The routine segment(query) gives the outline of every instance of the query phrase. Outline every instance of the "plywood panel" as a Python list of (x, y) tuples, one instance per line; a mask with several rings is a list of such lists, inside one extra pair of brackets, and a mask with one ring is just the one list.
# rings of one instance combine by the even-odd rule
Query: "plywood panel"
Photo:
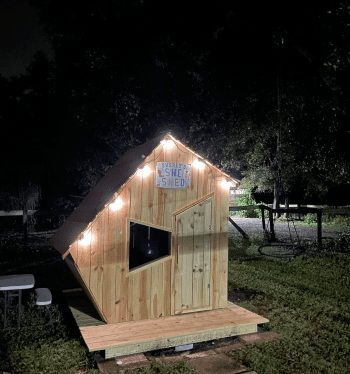
[(221, 188), (220, 211), (220, 237), (219, 266), (219, 273), (220, 277), (219, 282), (220, 286), (219, 297), (219, 307), (221, 308), (225, 307), (227, 302), (228, 268), (228, 211), (228, 207), (229, 189), (226, 190)]
[(151, 309), (148, 318), (157, 318), (163, 316), (170, 315), (171, 303), (171, 265), (172, 259), (170, 258), (163, 261), (156, 262), (150, 267), (151, 275), (150, 298), (150, 307)]
[(78, 261), (78, 245), (76, 240), (74, 243), (72, 243), (69, 249), (69, 251), (75, 263), (79, 262)]
[(207, 167), (203, 170), (197, 170), (197, 199), (201, 198), (205, 193), (206, 181), (207, 174), (206, 171)]
[(151, 155), (146, 158), (144, 164), (149, 166), (152, 171), (150, 175), (142, 178), (142, 192), (141, 196), (142, 200), (141, 207), (141, 221), (146, 222), (152, 223), (153, 219), (153, 208), (155, 189), (155, 169), (156, 171), (155, 162), (155, 151), (153, 151)]
[(146, 270), (135, 272), (129, 274), (129, 287), (128, 310), (129, 320), (137, 320), (150, 318), (150, 305), (151, 301), (150, 297), (151, 277), (151, 269), (146, 269)]
[(211, 260), (213, 244), (213, 237), (212, 233), (213, 229), (213, 200), (211, 199), (204, 205), (204, 229), (203, 252), (203, 261), (204, 265), (203, 282), (203, 288), (208, 290), (208, 292), (204, 292), (203, 299), (203, 305), (207, 306), (211, 306)]
[(176, 190), (174, 189), (167, 189), (164, 193), (164, 219), (163, 226), (170, 230), (172, 229), (172, 219), (173, 219), (172, 215), (175, 210), (176, 204)]
[(220, 308), (227, 304), (227, 268), (228, 264), (227, 241), (227, 222), (228, 200), (228, 191), (224, 190), (220, 183), (219, 175), (218, 174), (215, 184), (215, 193), (214, 216), (214, 228), (215, 232), (214, 239), (214, 247), (212, 264), (213, 268), (212, 278), (213, 290), (213, 308)]
[(130, 200), (129, 217), (135, 219), (140, 220), (141, 218), (142, 203), (143, 181), (144, 178), (140, 175), (135, 174), (132, 178), (128, 183), (128, 187), (130, 195)]
[(117, 239), (117, 217), (118, 213), (107, 207), (105, 208), (106, 220), (104, 227), (104, 266), (102, 307), (104, 313), (108, 321), (115, 321), (116, 297), (116, 275), (117, 253), (116, 243)]
[(181, 306), (180, 304), (181, 311), (188, 309), (192, 309), (193, 291), (192, 277), (193, 267), (193, 248), (194, 220), (193, 211), (191, 208), (189, 213), (181, 215), (182, 227), (182, 247), (179, 247), (179, 262), (181, 277)]
[[(79, 272), (87, 288), (91, 287), (90, 286), (90, 271), (91, 267), (90, 258), (90, 253), (91, 241), (87, 243), (82, 244), (78, 239), (77, 244), (77, 256), (78, 260), (77, 264), (79, 269)], [(89, 228), (86, 232), (90, 232)]]
[(172, 298), (171, 289), (173, 276), (172, 271), (172, 266), (173, 258), (170, 258), (170, 259), (164, 262), (163, 263), (163, 316), (169, 316), (171, 313), (171, 306)]
[(204, 296), (203, 283), (204, 255), (204, 239), (203, 235), (204, 231), (204, 203), (197, 204), (197, 206), (193, 208), (193, 219), (194, 225), (193, 236), (193, 258), (192, 281), (193, 294), (192, 303), (192, 310), (203, 306), (203, 300)]
[(151, 266), (141, 271), (139, 270), (129, 273), (128, 314), (128, 320), (136, 320), (162, 317), (160, 316), (170, 315), (170, 306), (171, 301), (170, 294), (171, 270), (171, 259), (168, 260), (156, 262)]
[(139, 319), (137, 315), (135, 317), (134, 315), (136, 306), (135, 305), (134, 306), (135, 302), (136, 295), (138, 292), (137, 288), (139, 284), (138, 279), (139, 281), (139, 273), (136, 273), (134, 276), (128, 277), (128, 284), (127, 305), (127, 321), (131, 321), (135, 319)]
[(213, 168), (211, 167), (207, 167), (206, 170), (205, 174), (203, 176), (205, 180), (204, 183), (205, 187), (203, 192), (204, 194), (214, 192), (215, 188), (214, 177), (215, 179), (215, 173)]
[[(179, 144), (176, 148), (177, 153), (175, 162), (185, 164), (191, 164), (192, 160), (192, 155), (186, 149), (186, 148)], [(187, 194), (188, 189), (187, 188), (185, 189), (177, 189), (176, 191), (175, 204), (175, 211), (179, 210), (182, 207), (187, 204), (188, 199)]]
[[(198, 190), (197, 185), (198, 177), (198, 173), (196, 169), (192, 167), (192, 172), (191, 185), (187, 190), (187, 201), (190, 202), (196, 201), (198, 198)], [(190, 153), (189, 156), (189, 162), (192, 166), (194, 160), (197, 158)]]
[[(165, 197), (165, 193), (164, 189), (163, 189), (156, 187), (155, 188), (153, 199), (153, 218), (152, 223), (153, 223), (159, 226), (163, 226), (164, 224), (164, 212), (165, 204), (164, 206)], [(155, 165), (156, 163), (157, 162), (161, 162), (165, 161), (165, 159), (163, 147), (158, 147), (156, 150), (155, 161)]]
[(202, 160), (201, 159), (196, 157), (197, 156), (193, 156), (193, 160), (198, 160), (203, 162), (204, 163), (204, 167), (201, 171), (201, 169), (197, 169), (195, 166), (192, 168), (193, 172), (193, 176), (194, 188), (196, 191), (196, 199), (199, 199), (204, 196), (212, 192), (211, 187), (211, 175), (212, 177), (211, 167)]
[(116, 287), (115, 306), (115, 321), (128, 321), (128, 293), (129, 281), (127, 277), (128, 271), (128, 244), (127, 240), (128, 231), (127, 218), (129, 214), (130, 206), (130, 196), (128, 188), (124, 188), (120, 193), (120, 197), (124, 203), (122, 209), (118, 211), (116, 227), (117, 227), (116, 243), (117, 259), (115, 270), (116, 274), (116, 278), (115, 283)]
[(198, 170), (198, 177), (197, 194), (198, 198), (200, 198), (212, 192), (213, 192), (212, 187), (212, 169), (209, 165), (205, 164), (205, 166), (204, 170)]
[[(172, 213), (175, 211), (176, 207), (176, 189), (164, 189), (164, 216), (163, 225), (169, 229), (171, 230), (172, 228)], [(164, 161), (169, 162), (176, 162), (177, 160), (177, 149), (178, 148), (174, 147), (173, 148), (166, 150), (164, 150)]]
[(214, 206), (213, 232), (213, 240), (212, 263), (212, 272), (211, 276), (212, 294), (212, 307), (215, 309), (219, 307), (219, 300), (220, 296), (219, 293), (220, 289), (219, 282), (219, 264), (220, 258), (219, 254), (220, 246), (220, 222), (221, 224), (220, 216), (221, 212), (220, 207), (221, 202), (220, 195), (217, 188), (218, 183), (219, 182), (215, 181)]
[(162, 263), (156, 265), (152, 266), (151, 271), (151, 289), (150, 318), (156, 318), (164, 315), (164, 291), (165, 287), (163, 273), (164, 268)]
[(146, 319), (150, 318), (151, 304), (151, 279), (152, 269), (150, 268), (140, 273), (140, 292), (139, 305), (140, 313), (139, 311), (140, 319)]
[(104, 263), (103, 254), (104, 256), (103, 246), (105, 215), (103, 211), (95, 220), (91, 228), (92, 237), (91, 246), (91, 252), (90, 285), (90, 290), (93, 296), (95, 301), (98, 305), (102, 306), (103, 272), (103, 261)]
[(173, 250), (174, 254), (173, 269), (173, 277), (174, 277), (172, 285), (172, 295), (174, 302), (172, 306), (172, 313), (178, 313), (181, 311), (182, 299), (182, 261), (180, 257), (183, 246), (183, 236), (184, 238), (183, 229), (183, 223), (180, 215), (175, 217), (175, 233), (173, 243), (174, 247)]

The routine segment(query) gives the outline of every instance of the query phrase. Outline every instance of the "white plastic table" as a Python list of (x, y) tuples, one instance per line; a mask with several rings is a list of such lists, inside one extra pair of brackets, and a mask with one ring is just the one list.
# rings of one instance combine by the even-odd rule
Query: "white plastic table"
[(19, 274), (17, 275), (10, 275), (0, 276), (0, 291), (3, 291), (5, 296), (4, 299), (4, 328), (6, 328), (7, 320), (7, 315), (9, 304), (9, 296), (18, 296), (18, 328), (20, 328), (20, 321), (22, 301), (22, 290), (26, 289), (30, 289), (34, 287), (35, 281), (33, 274)]

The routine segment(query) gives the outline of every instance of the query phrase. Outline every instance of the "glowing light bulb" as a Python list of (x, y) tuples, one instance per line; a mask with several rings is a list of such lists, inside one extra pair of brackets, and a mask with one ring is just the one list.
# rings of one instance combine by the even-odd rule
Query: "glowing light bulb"
[(110, 205), (111, 210), (113, 211), (117, 211), (121, 209), (123, 205), (124, 204), (122, 199), (119, 197), (117, 197)]
[(163, 147), (167, 150), (171, 150), (174, 146), (175, 145), (173, 141), (169, 139), (165, 139), (161, 141), (160, 144), (164, 146)]
[(91, 231), (86, 231), (88, 232), (84, 232), (81, 237), (79, 241), (80, 244), (84, 246), (90, 245), (90, 244), (92, 240), (92, 236)]
[(146, 164), (143, 168), (139, 168), (137, 171), (137, 175), (144, 177), (147, 177), (152, 172), (149, 166), (147, 165)]
[(205, 166), (205, 163), (204, 162), (197, 159), (193, 162), (193, 166), (197, 169), (200, 170), (204, 170)]
[(233, 187), (233, 186), (232, 182), (227, 180), (228, 179), (222, 179), (220, 183), (222, 187), (222, 188), (227, 189), (228, 189), (232, 187)]

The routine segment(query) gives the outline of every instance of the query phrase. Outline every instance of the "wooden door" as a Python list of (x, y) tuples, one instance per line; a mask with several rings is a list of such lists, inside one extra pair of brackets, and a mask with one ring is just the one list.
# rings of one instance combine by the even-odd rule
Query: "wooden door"
[(212, 225), (213, 205), (212, 198), (209, 198), (176, 215), (175, 219), (176, 229), (176, 238), (175, 242), (176, 248), (175, 261), (174, 304), (175, 314), (189, 312), (197, 310), (206, 310), (211, 308), (211, 292), (210, 285), (211, 273)]

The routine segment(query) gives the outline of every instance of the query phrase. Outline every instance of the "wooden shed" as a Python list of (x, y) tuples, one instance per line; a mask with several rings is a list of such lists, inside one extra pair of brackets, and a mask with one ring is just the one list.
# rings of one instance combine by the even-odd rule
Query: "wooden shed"
[[(228, 200), (230, 187), (238, 186), (238, 181), (223, 172), (169, 134), (154, 139), (127, 152), (85, 198), (54, 236), (53, 244), (74, 271), (106, 326), (118, 326), (120, 331), (122, 323), (160, 319), (165, 317), (227, 308), (228, 232)], [(81, 330), (90, 350), (116, 348), (116, 344), (89, 345), (89, 336), (96, 338), (97, 331), (87, 333), (83, 326)], [(161, 343), (158, 338), (156, 348), (170, 345)], [(114, 354), (124, 353), (123, 350), (114, 349)], [(173, 340), (174, 345), (188, 340)], [(135, 351), (145, 350), (144, 346)], [(268, 321), (262, 318), (259, 323)], [(254, 329), (257, 324), (255, 316)]]

